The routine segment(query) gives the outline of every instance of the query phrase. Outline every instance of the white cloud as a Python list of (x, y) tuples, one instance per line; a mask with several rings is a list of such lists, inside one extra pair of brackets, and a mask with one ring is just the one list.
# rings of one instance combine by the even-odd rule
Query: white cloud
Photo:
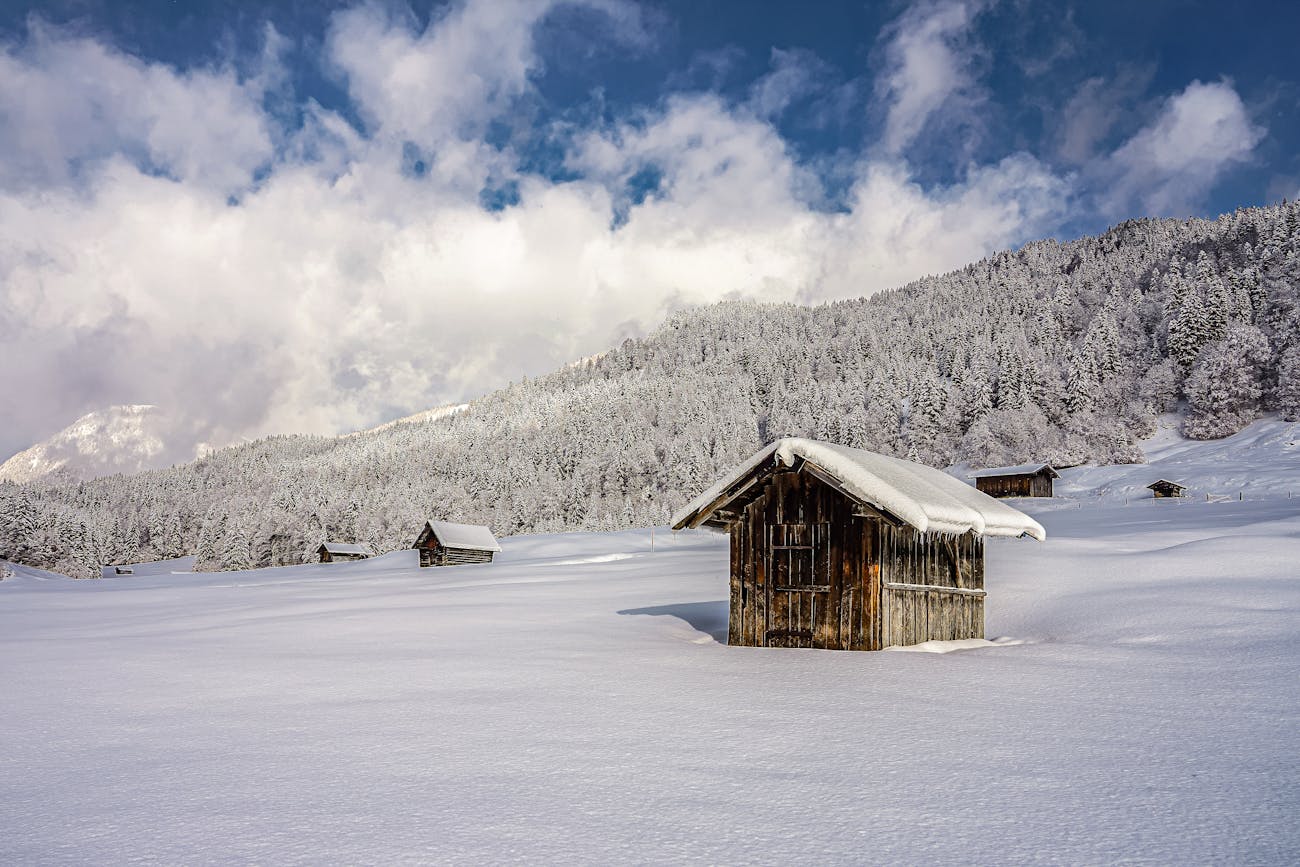
[(1147, 89), (1154, 73), (1154, 67), (1123, 66), (1113, 77), (1092, 77), (1082, 82), (1071, 97), (1059, 111), (1057, 128), (1055, 133), (1057, 154), (1069, 164), (1082, 165), (1094, 160), (1103, 144), (1125, 117), (1133, 113), (1134, 105)]
[[(70, 105), (114, 107), (127, 98), (102, 82), (116, 75), (152, 89), (145, 115), (154, 125), (135, 138), (111, 125), (113, 152), (99, 153), (80, 184), (67, 184), (69, 169), (49, 168), (40, 185), (0, 188), (0, 323), (11, 363), (0, 366), (0, 405), (22, 407), (0, 438), (0, 452), (13, 451), (91, 409), (114, 403), (156, 403), (195, 421), (191, 444), (277, 431), (338, 432), (484, 392), (522, 374), (537, 374), (653, 327), (674, 307), (738, 295), (779, 301), (850, 298), (955, 267), (1050, 227), (1068, 193), (1066, 184), (1025, 154), (969, 170), (962, 181), (945, 189), (922, 189), (901, 160), (869, 161), (856, 166), (849, 213), (826, 213), (817, 179), (797, 162), (774, 127), (752, 110), (706, 95), (672, 97), (644, 116), (575, 137), (569, 165), (581, 179), (562, 183), (519, 172), (513, 154), (486, 144), (476, 131), (527, 91), (538, 62), (525, 21), (537, 21), (542, 7), (468, 3), (454, 8), (420, 34), (367, 6), (339, 17), (329, 47), (368, 118), (365, 134), (315, 105), (298, 133), (268, 132), (273, 123), (258, 107), (257, 87), (228, 72), (185, 73), (140, 64), (89, 41), (43, 35), (44, 47), (5, 54), (8, 71), (45, 87), (63, 87)], [(46, 131), (65, 125), (64, 162), (90, 152), (105, 127), (78, 125), (71, 110), (27, 108)], [(479, 205), (486, 179), (510, 179), (519, 185), (519, 204), (492, 213)], [(402, 170), (402, 144), (411, 136), (428, 149), (429, 170), (418, 177)], [(629, 178), (649, 165), (662, 175), (658, 189), (634, 203), (625, 190)], [(168, 156), (171, 177), (142, 169), (139, 148)], [(225, 190), (262, 164), (266, 175), (230, 203)], [(194, 117), (207, 135), (229, 135), (236, 147), (179, 134)], [(203, 108), (221, 106), (215, 133)], [(271, 140), (279, 141), (279, 156), (266, 163)]]
[(1194, 83), (1167, 100), (1156, 119), (1128, 140), (1108, 159), (1103, 171), (1111, 177), (1109, 192), (1103, 197), (1104, 209), (1119, 215), (1136, 205), (1143, 213), (1154, 215), (1185, 215), (1202, 200), (1229, 168), (1247, 161), (1266, 131), (1254, 123), (1234, 88), (1228, 82)]
[(944, 2), (920, 4), (909, 9), (890, 27), (886, 49), (887, 69), (878, 81), (878, 94), (889, 103), (882, 145), (887, 153), (897, 155), (915, 140), (935, 114), (945, 108), (949, 114), (964, 114), (979, 98), (971, 69), (971, 54), (966, 42), (968, 32), (983, 3), (967, 0), (948, 0)]
[(784, 50), (775, 47), (771, 53), (771, 71), (756, 81), (750, 89), (749, 106), (759, 117), (777, 118), (793, 103), (825, 86), (825, 79), (831, 74), (828, 66), (810, 51), (794, 49)]
[(243, 79), (231, 68), (180, 71), (158, 63), (145, 63), (89, 39), (66, 37), (34, 19), (22, 47), (0, 47), (0, 182), (4, 188), (68, 182), (81, 166), (123, 153), (182, 180), (229, 192), (248, 184), (254, 171), (271, 159), (273, 144), (269, 124), (262, 111), (263, 81)]
[(415, 32), (408, 17), (373, 5), (361, 5), (335, 15), (327, 42), (327, 56), (347, 81), (349, 93), (373, 134), (431, 143), (454, 137), (474, 137), (481, 132), (483, 126), (529, 90), (529, 79), (542, 65), (534, 44), (534, 31), (539, 22), (559, 6), (584, 7), (601, 14), (611, 26), (614, 40), (634, 44), (645, 40), (637, 7), (623, 0), (500, 0), (452, 3), (436, 13), (422, 32)]

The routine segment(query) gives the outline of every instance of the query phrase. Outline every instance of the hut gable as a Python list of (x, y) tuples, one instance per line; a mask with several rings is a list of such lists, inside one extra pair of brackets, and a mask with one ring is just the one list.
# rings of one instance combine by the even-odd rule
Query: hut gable
[(984, 572), (983, 539), (984, 535), (1046, 537), (1042, 527), (1034, 520), (939, 470), (870, 452), (793, 437), (777, 441), (731, 472), (673, 516), (674, 529), (705, 526), (726, 530), (732, 539), (729, 644), (862, 650), (940, 639), (983, 637)]
[(425, 523), (413, 546), (420, 550), (421, 566), (439, 566), (491, 562), (494, 554), (502, 551), (489, 527), (432, 520)]
[(335, 542), (325, 542), (316, 549), (320, 563), (366, 559), (374, 556), (373, 551), (365, 545)]
[(1038, 463), (1004, 467), (986, 468), (972, 473), (978, 490), (990, 496), (999, 497), (1053, 497), (1053, 480), (1059, 478), (1057, 471), (1050, 465)]

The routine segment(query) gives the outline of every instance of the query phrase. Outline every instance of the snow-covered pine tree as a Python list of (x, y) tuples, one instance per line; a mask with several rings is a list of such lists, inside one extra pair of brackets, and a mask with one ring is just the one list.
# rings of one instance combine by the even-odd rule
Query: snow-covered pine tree
[(1184, 384), (1190, 410), (1183, 426), (1185, 435), (1197, 439), (1215, 439), (1234, 433), (1258, 415), (1263, 389), (1263, 378), (1269, 355), (1267, 338), (1255, 327), (1244, 325), (1235, 325), (1229, 328), (1225, 338), (1205, 347)]

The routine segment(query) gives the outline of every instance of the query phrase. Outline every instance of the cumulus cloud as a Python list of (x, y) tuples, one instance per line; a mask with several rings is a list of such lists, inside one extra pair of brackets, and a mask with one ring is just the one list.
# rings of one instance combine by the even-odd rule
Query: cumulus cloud
[(951, 113), (963, 114), (980, 98), (971, 67), (972, 54), (968, 41), (969, 29), (983, 4), (969, 0), (948, 0), (944, 2), (919, 4), (909, 9), (887, 30), (886, 73), (878, 80), (877, 93), (889, 103), (882, 143), (886, 152), (897, 155), (917, 138), (936, 113), (945, 108)]
[(1155, 215), (1185, 215), (1196, 206), (1230, 168), (1247, 161), (1266, 131), (1254, 123), (1236, 90), (1226, 81), (1206, 83), (1195, 81), (1181, 92), (1169, 98), (1153, 122), (1138, 132), (1109, 157), (1103, 170), (1111, 179), (1110, 190), (1103, 198), (1103, 208), (1118, 215), (1135, 205), (1145, 213)]
[(0, 148), (6, 156), (0, 162), (0, 186), (8, 188), (66, 182), (80, 170), (123, 152), (138, 162), (178, 179), (227, 192), (247, 185), (254, 171), (271, 159), (273, 147), (270, 125), (261, 108), (265, 82), (258, 76), (243, 78), (232, 67), (180, 71), (162, 64), (142, 62), (91, 39), (66, 37), (35, 19), (29, 25), (28, 38), (20, 45), (0, 46)]

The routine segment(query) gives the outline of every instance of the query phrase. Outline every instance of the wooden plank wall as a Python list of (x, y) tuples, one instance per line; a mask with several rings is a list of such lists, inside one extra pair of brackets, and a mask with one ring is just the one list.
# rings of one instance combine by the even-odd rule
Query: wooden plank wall
[[(743, 508), (742, 519), (731, 527), (731, 569), (729, 643), (736, 645), (802, 647), (866, 650), (879, 648), (881, 636), (878, 619), (880, 571), (876, 560), (878, 522), (853, 515), (853, 503), (811, 475), (781, 471), (772, 476), (761, 491)], [(811, 556), (814, 579), (809, 587), (792, 588), (789, 576), (802, 573), (794, 568), (774, 569), (774, 557)], [(786, 546), (800, 545), (807, 539), (812, 552), (795, 551)]]
[(984, 554), (982, 538), (971, 534), (952, 536), (919, 533), (912, 527), (882, 526), (883, 646), (909, 645), (929, 640), (953, 640), (984, 637)]
[(1053, 481), (1049, 474), (1041, 473), (1033, 475), (979, 477), (975, 480), (977, 489), (991, 496), (998, 497), (1053, 497)]
[(989, 477), (976, 478), (976, 485), (977, 489), (993, 497), (1015, 497), (1032, 495), (1032, 477), (1026, 476), (993, 476)]
[(421, 547), (420, 552), (421, 566), (449, 566), (493, 562), (493, 552), (451, 548), (431, 548)]

